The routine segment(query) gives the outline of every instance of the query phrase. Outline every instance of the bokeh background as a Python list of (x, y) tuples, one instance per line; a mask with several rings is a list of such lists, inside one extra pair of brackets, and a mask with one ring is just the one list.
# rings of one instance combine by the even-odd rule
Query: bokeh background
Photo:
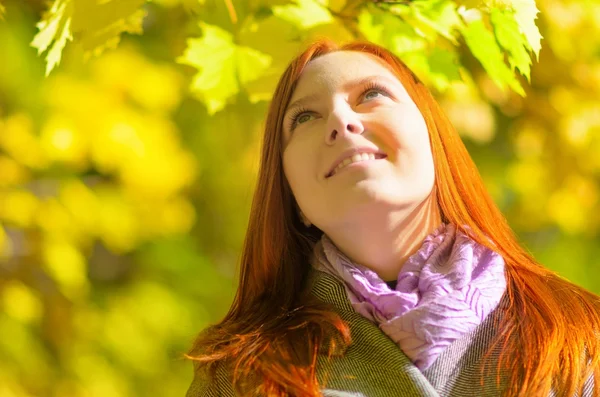
[[(47, 63), (31, 44), (48, 3), (34, 0), (0, 1), (6, 9), (0, 25), (0, 397), (50, 396), (63, 397), (182, 396), (192, 379), (192, 365), (182, 357), (198, 331), (223, 316), (234, 294), (236, 268), (258, 166), (259, 141), (270, 93), (282, 68), (313, 34), (324, 34), (341, 40), (357, 33), (338, 25), (314, 23), (319, 7), (313, 4), (307, 14), (281, 11), (287, 1), (159, 0), (143, 5), (143, 34), (123, 34), (120, 42), (91, 52), (68, 44), (60, 61), (46, 78)], [(519, 76), (526, 97), (496, 85), (464, 44), (456, 44), (456, 53), (466, 72), (454, 79), (423, 73), (466, 142), (494, 198), (525, 246), (546, 266), (593, 292), (600, 293), (600, 7), (593, 1), (539, 0), (537, 25), (543, 37), (539, 60), (533, 62), (530, 82)], [(210, 85), (217, 75), (200, 77), (188, 50), (198, 44), (188, 38), (214, 34), (212, 51), (195, 60), (206, 69), (228, 40), (272, 55), (272, 71), (258, 79), (242, 74), (243, 85)], [(268, 63), (261, 54), (237, 48), (237, 56), (260, 67)], [(412, 55), (422, 50), (421, 43), (413, 42)], [(333, 10), (344, 1), (330, 1)]]

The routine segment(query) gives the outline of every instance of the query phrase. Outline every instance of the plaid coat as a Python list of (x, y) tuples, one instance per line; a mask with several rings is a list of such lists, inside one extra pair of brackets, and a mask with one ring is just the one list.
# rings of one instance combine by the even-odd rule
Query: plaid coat
[[(328, 375), (328, 381), (323, 391), (324, 397), (488, 397), (501, 396), (507, 385), (507, 376), (500, 373), (500, 382), (497, 386), (495, 371), (491, 371), (484, 379), (484, 386), (480, 386), (482, 357), (495, 334), (495, 324), (505, 309), (507, 301), (503, 299), (498, 306), (475, 330), (452, 343), (427, 370), (421, 372), (409, 359), (395, 343), (374, 324), (353, 310), (342, 283), (330, 275), (313, 269), (310, 278), (313, 294), (320, 299), (331, 304), (350, 328), (352, 341), (344, 356), (334, 358), (328, 362), (324, 357), (318, 361), (317, 371), (319, 377), (326, 371)], [(226, 373), (220, 367), (213, 385), (206, 378), (196, 375), (185, 397), (233, 397), (234, 394)], [(591, 377), (584, 389), (583, 397), (591, 397), (593, 388), (593, 381)], [(490, 356), (497, 360), (500, 352), (497, 348)]]

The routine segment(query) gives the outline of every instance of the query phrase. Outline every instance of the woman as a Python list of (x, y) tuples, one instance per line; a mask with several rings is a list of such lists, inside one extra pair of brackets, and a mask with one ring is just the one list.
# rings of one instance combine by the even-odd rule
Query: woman
[(521, 247), (489, 194), (460, 138), (429, 92), (401, 61), (385, 49), (369, 43), (354, 43), (339, 47), (327, 41), (314, 43), (291, 63), (278, 84), (267, 117), (260, 169), (241, 261), (239, 285), (232, 307), (224, 320), (201, 333), (188, 357), (195, 360), (195, 377), (187, 396), (458, 396), (598, 396), (593, 381), (600, 371), (597, 332), (600, 328), (599, 298), (542, 267)]

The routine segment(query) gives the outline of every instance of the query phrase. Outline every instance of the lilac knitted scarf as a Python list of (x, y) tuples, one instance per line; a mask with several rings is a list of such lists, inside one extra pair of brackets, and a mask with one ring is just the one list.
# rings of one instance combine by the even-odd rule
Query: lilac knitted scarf
[(427, 369), (452, 342), (477, 327), (498, 304), (506, 288), (503, 258), (495, 252), (479, 244), (460, 231), (452, 224), (442, 224), (438, 229), (424, 239), (422, 247), (406, 261), (398, 276), (396, 290), (391, 290), (378, 274), (364, 266), (350, 261), (333, 243), (326, 235), (315, 245), (313, 267), (330, 274), (343, 281), (350, 302), (356, 311), (378, 325), (380, 329), (392, 339), (421, 371)]

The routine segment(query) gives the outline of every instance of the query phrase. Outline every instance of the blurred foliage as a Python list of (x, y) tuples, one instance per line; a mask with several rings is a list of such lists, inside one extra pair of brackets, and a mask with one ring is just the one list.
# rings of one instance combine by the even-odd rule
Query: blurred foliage
[(101, 0), (0, 0), (0, 281), (0, 396), (182, 396), (191, 380), (191, 364), (181, 358), (198, 331), (224, 314), (234, 294), (236, 269), (257, 169), (259, 141), (269, 98), (284, 66), (308, 41), (324, 35), (339, 40), (366, 38), (394, 50), (434, 91), (464, 139), (493, 196), (524, 243), (540, 261), (576, 283), (599, 294), (600, 218), (600, 8), (593, 1), (539, 0), (493, 0), (429, 1), (281, 0)]

